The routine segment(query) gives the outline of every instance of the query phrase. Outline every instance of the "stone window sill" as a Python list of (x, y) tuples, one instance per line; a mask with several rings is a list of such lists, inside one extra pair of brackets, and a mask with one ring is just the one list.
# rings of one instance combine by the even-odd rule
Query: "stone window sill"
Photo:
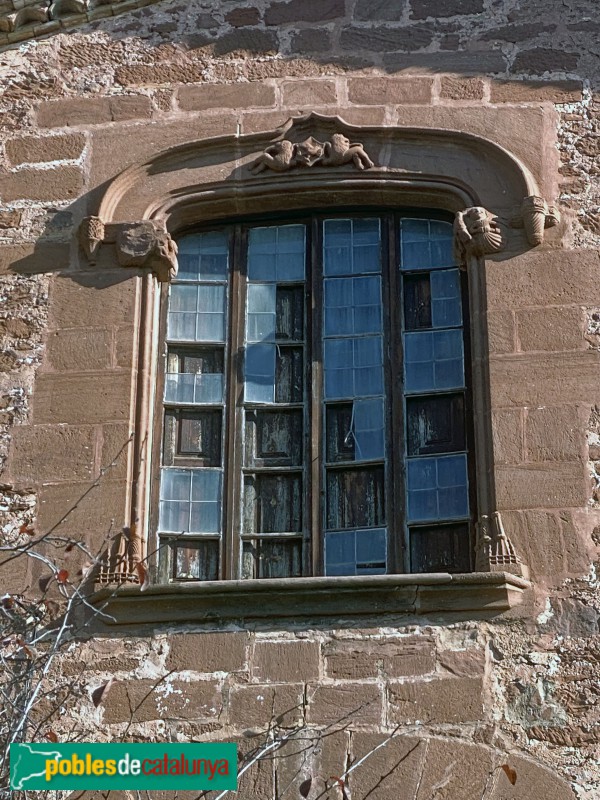
[(478, 618), (494, 616), (519, 604), (530, 583), (521, 577), (506, 572), (480, 573), (463, 574), (444, 573), (347, 577), (318, 577), (287, 579), (200, 582), (151, 586), (142, 592), (139, 586), (105, 587), (94, 593), (91, 600), (103, 612), (105, 624), (113, 626), (164, 623), (188, 623), (259, 622), (324, 618), (348, 618), (387, 615), (417, 617), (423, 615), (436, 615)]

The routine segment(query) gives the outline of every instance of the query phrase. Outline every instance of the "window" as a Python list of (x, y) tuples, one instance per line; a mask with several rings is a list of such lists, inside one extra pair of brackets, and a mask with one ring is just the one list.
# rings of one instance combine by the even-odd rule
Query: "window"
[(162, 450), (155, 519), (164, 581), (428, 572), (466, 572), (471, 568), (474, 507), (466, 365), (469, 361), (463, 319), (467, 319), (464, 276), (453, 263), (451, 223), (437, 216), (363, 212), (350, 215), (315, 214), (309, 217), (223, 226), (188, 234), (179, 239), (179, 273), (163, 299), (164, 377), (160, 439)]

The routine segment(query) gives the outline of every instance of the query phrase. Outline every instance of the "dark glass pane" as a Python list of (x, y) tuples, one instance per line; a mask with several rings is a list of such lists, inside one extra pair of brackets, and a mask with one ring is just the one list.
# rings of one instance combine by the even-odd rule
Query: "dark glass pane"
[(466, 446), (465, 439), (464, 401), (461, 394), (451, 396), (436, 396), (420, 398), (408, 398), (406, 403), (407, 429), (407, 450), (409, 456), (418, 455), (424, 455), (464, 450)]
[(303, 411), (256, 411), (246, 413), (246, 466), (301, 466), (303, 449)]
[(302, 532), (302, 476), (298, 474), (259, 474), (252, 476), (246, 476), (244, 483), (244, 532), (249, 533)]
[(242, 563), (242, 579), (299, 577), (302, 573), (302, 541), (295, 539), (290, 540), (264, 539), (243, 542)]
[(471, 569), (470, 562), (470, 547), (468, 526), (467, 524), (418, 528), (409, 529), (410, 541), (411, 571), (416, 573), (429, 572), (447, 572), (454, 573), (467, 572)]
[(337, 470), (327, 470), (327, 529), (332, 530), (360, 527), (373, 527), (385, 525), (384, 467), (384, 466), (367, 469)]
[(202, 466), (221, 466), (221, 431), (222, 411), (200, 411), (182, 410), (177, 413), (178, 423), (178, 430), (176, 456), (195, 456)]
[(385, 528), (376, 529), (350, 530), (338, 532), (327, 532), (325, 536), (325, 575), (334, 575), (385, 574), (387, 565), (387, 532)]
[(278, 286), (276, 292), (276, 338), (285, 340), (300, 341), (304, 340), (304, 290), (303, 286), (293, 287), (286, 287)]
[(189, 580), (215, 580), (219, 578), (218, 572), (219, 554), (219, 543), (216, 539), (192, 542), (182, 541), (170, 543), (169, 547), (171, 552), (171, 579), (180, 581)]
[(413, 522), (459, 519), (469, 517), (469, 506), (467, 468), (467, 458), (465, 454), (448, 455), (413, 458), (407, 459), (407, 518)]
[(275, 382), (275, 403), (298, 403), (303, 401), (303, 347), (277, 346)]
[(326, 415), (326, 457), (328, 462), (345, 461), (353, 461), (355, 456), (355, 438), (352, 431), (353, 403), (347, 403), (333, 406), (327, 406)]
[(404, 281), (404, 300), (405, 330), (413, 330), (423, 328), (430, 328), (432, 324), (430, 275), (426, 274), (427, 275), (405, 276)]

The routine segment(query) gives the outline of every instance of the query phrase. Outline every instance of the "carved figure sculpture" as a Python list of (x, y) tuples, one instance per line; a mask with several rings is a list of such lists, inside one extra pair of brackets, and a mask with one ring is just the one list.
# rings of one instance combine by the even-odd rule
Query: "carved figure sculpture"
[(268, 147), (253, 163), (249, 168), (254, 174), (258, 174), (268, 169), (278, 172), (284, 172), (296, 167), (330, 166), (337, 167), (350, 163), (360, 170), (371, 168), (374, 164), (365, 151), (362, 143), (351, 143), (347, 137), (339, 132), (332, 136), (330, 141), (323, 143), (311, 136), (301, 142), (295, 144), (287, 140), (283, 140)]
[(140, 222), (126, 224), (122, 226), (117, 235), (116, 240), (117, 255), (120, 265), (130, 267), (150, 267), (156, 275), (159, 282), (167, 282), (176, 276), (178, 267), (177, 258), (178, 247), (167, 232), (158, 228), (152, 221), (146, 220)]
[(282, 140), (267, 148), (255, 161), (250, 168), (253, 173), (257, 174), (267, 169), (279, 172), (283, 172), (288, 170), (295, 164), (296, 150), (296, 145), (287, 140)]
[(496, 216), (492, 214), (482, 207), (472, 207), (456, 213), (454, 224), (454, 245), (455, 257), (460, 263), (464, 263), (467, 256), (481, 256), (501, 251), (505, 244), (503, 234)]
[(331, 136), (331, 141), (324, 144), (324, 152), (321, 164), (325, 166), (340, 166), (352, 161), (357, 168), (362, 170), (370, 168), (374, 166), (373, 162), (366, 153), (361, 143), (352, 143), (342, 134), (338, 133)]
[(543, 197), (532, 195), (524, 199), (521, 207), (522, 221), (529, 244), (536, 246), (543, 243), (544, 235), (544, 229), (550, 227), (557, 225), (560, 220), (560, 215), (557, 209), (553, 206), (549, 206)]
[(90, 263), (94, 266), (100, 245), (105, 237), (105, 230), (103, 221), (99, 217), (93, 216), (85, 218), (81, 224), (79, 231), (80, 243)]

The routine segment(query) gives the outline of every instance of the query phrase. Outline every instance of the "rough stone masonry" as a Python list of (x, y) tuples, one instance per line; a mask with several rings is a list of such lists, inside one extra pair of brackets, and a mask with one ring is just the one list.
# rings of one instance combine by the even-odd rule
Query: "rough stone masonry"
[[(286, 623), (167, 625), (122, 634), (90, 632), (64, 647), (33, 717), (40, 739), (50, 731), (61, 739), (158, 741), (235, 740), (249, 751), (269, 727), (295, 732), (282, 758), (259, 760), (240, 785), (240, 798), (258, 800), (300, 796), (298, 786), (311, 775), (317, 776), (309, 797), (339, 795), (329, 780), (372, 751), (348, 782), (353, 800), (407, 798), (478, 800), (592, 800), (600, 795), (600, 669), (598, 551), (600, 546), (599, 253), (600, 238), (598, 9), (594, 0), (225, 0), (86, 2), (79, 5), (0, 1), (0, 469), (0, 535), (7, 546), (22, 541), (24, 526), (83, 540), (120, 528), (127, 489), (124, 457), (114, 461), (131, 432), (137, 281), (105, 261), (93, 269), (83, 263), (77, 241), (78, 224), (92, 212), (104, 184), (127, 167), (175, 145), (199, 139), (273, 130), (291, 116), (317, 111), (359, 126), (405, 126), (461, 130), (492, 139), (526, 162), (560, 206), (562, 223), (538, 248), (487, 261), (487, 321), (496, 489), (506, 527), (521, 558), (530, 566), (532, 587), (523, 605), (501, 616), (464, 620), (384, 618)], [(1, 593), (35, 595), (45, 567), (23, 556), (2, 572)], [(115, 681), (98, 706), (92, 693), (111, 679)], [(501, 764), (517, 772), (513, 786)]]

